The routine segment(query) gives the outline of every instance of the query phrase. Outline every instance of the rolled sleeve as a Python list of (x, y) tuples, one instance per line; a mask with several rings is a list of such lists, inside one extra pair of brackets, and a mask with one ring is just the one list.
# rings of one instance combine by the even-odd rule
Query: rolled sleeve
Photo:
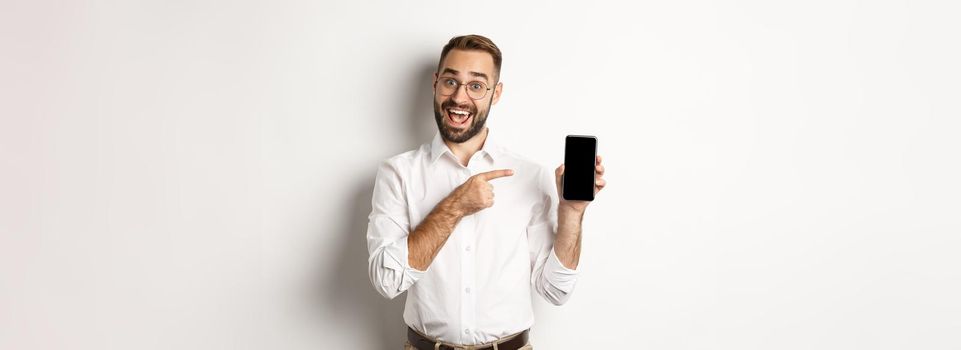
[(412, 268), (408, 262), (408, 250), (407, 239), (410, 229), (405, 191), (398, 169), (388, 161), (382, 164), (378, 170), (372, 197), (372, 210), (370, 214), (367, 235), (369, 258), (368, 263), (370, 280), (375, 289), (385, 297), (391, 299), (407, 290), (421, 278), (425, 272)]
[(577, 279), (578, 271), (574, 269), (567, 268), (559, 260), (554, 250), (552, 249), (545, 265), (543, 274), (548, 284), (555, 286), (558, 290), (566, 295), (572, 293)]

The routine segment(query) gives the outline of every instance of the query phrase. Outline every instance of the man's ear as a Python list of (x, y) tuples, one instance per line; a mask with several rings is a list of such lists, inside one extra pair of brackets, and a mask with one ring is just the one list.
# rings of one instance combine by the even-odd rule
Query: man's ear
[(493, 99), (491, 105), (493, 105), (497, 103), (498, 102), (502, 92), (503, 84), (504, 83), (498, 82), (494, 89), (493, 94)]
[(437, 72), (435, 72), (433, 73), (432, 88), (436, 90), (436, 84), (439, 76)]

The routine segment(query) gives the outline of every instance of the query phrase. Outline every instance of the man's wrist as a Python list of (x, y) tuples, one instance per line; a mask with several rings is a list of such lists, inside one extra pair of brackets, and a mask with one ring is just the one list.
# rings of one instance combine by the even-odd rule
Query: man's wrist
[(439, 207), (444, 213), (453, 217), (457, 222), (466, 215), (464, 213), (457, 204), (453, 196), (449, 196), (444, 199), (440, 203)]
[(568, 216), (583, 217), (586, 207), (579, 208), (563, 202), (558, 204), (558, 214)]

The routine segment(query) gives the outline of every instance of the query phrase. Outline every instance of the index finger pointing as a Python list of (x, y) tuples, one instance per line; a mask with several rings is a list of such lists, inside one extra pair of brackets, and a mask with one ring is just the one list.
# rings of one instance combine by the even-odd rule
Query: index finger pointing
[(501, 169), (499, 170), (495, 170), (477, 174), (476, 176), (488, 181), (494, 179), (502, 177), (511, 176), (513, 175), (513, 170), (509, 169)]

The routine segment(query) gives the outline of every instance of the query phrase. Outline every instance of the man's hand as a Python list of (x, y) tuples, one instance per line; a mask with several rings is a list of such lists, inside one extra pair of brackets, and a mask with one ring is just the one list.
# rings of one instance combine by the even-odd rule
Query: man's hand
[[(557, 188), (559, 199), (559, 211), (570, 210), (576, 213), (583, 214), (590, 201), (565, 200), (563, 194), (562, 179), (564, 172), (564, 166), (562, 163), (555, 171)], [(601, 156), (597, 155), (595, 161), (595, 171), (594, 192), (595, 197), (599, 191), (603, 189), (607, 182), (603, 179), (604, 171)]]
[(492, 206), (494, 198), (493, 187), (488, 181), (498, 178), (513, 175), (513, 170), (507, 169), (503, 169), (477, 174), (471, 177), (464, 183), (456, 188), (430, 212), (408, 237), (407, 242), (409, 251), (408, 256), (408, 262), (412, 268), (425, 271), (434, 259), (453, 231), (460, 219)]
[(450, 199), (455, 209), (461, 217), (468, 216), (493, 205), (494, 197), (493, 186), (488, 182), (494, 179), (513, 175), (513, 170), (507, 169), (502, 169), (477, 174), (471, 177), (463, 184), (455, 189), (450, 195)]

